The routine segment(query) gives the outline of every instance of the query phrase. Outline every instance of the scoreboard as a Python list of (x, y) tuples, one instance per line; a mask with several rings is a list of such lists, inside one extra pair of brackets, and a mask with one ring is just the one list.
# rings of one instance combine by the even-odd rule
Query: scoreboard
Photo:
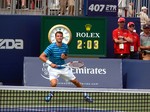
[(64, 37), (63, 42), (69, 45), (69, 56), (91, 57), (105, 57), (106, 55), (106, 19), (104, 18), (78, 17), (50, 17), (44, 16), (42, 19), (42, 23), (41, 42), (41, 53), (50, 43), (55, 42), (55, 33), (58, 31), (62, 31)]

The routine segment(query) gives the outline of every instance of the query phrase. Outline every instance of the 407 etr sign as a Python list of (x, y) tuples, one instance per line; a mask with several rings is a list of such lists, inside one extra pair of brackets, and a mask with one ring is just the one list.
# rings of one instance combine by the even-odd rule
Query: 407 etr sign
[(87, 4), (86, 7), (87, 5), (86, 9), (88, 9), (86, 14), (89, 16), (115, 16), (116, 17), (117, 16), (118, 8), (118, 1), (116, 0), (87, 0)]

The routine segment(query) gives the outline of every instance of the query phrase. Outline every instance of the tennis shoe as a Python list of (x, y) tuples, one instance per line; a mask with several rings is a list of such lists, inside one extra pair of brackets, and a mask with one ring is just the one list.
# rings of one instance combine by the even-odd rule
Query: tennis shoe
[(45, 97), (45, 101), (48, 102), (52, 99), (53, 95), (54, 94), (50, 93)]
[(84, 96), (85, 101), (90, 102), (88, 103), (93, 103), (93, 99), (87, 95)]

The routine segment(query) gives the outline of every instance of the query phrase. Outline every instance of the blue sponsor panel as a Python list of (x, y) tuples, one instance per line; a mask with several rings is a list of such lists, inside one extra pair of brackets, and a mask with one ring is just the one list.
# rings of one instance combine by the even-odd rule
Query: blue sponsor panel
[[(79, 61), (84, 62), (85, 66), (83, 68), (79, 69), (72, 69), (73, 72), (79, 81), (82, 83), (83, 87), (92, 88), (122, 88), (122, 61), (120, 60), (109, 59), (87, 58), (71, 58), (67, 59), (67, 62), (74, 61)], [(44, 63), (36, 57), (25, 57), (24, 60), (24, 85), (27, 86), (50, 86), (49, 77), (49, 75), (47, 69), (48, 65)], [(72, 83), (64, 81), (63, 79), (59, 78), (58, 85), (58, 87), (74, 87), (74, 85)]]
[(84, 4), (85, 3), (84, 7), (85, 15), (86, 16), (103, 16), (107, 17), (108, 16), (117, 17), (118, 11), (118, 0), (85, 0)]
[(24, 56), (38, 56), (40, 52), (40, 34), (41, 28), (40, 30), (41, 24), (40, 25), (41, 17), (37, 16), (17, 16), (5, 15), (1, 15), (0, 18), (0, 63), (1, 61), (0, 68), (0, 82), (1, 82), (5, 85), (22, 85), (23, 83), (23, 62)]
[(123, 72), (124, 82), (126, 86), (125, 88), (132, 89), (150, 89), (150, 83), (149, 85), (150, 79), (150, 61), (134, 60), (123, 60)]

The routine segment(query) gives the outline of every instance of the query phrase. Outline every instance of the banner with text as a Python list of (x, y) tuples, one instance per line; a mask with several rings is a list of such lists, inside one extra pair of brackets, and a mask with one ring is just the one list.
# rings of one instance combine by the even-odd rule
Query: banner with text
[(83, 11), (86, 11), (85, 15), (88, 16), (106, 16), (104, 17), (110, 16), (117, 17), (118, 11), (118, 0), (88, 0), (85, 2), (86, 4), (84, 8), (86, 9)]
[[(72, 70), (74, 74), (81, 83), (82, 83), (83, 87), (90, 88), (122, 88), (122, 68), (121, 64), (122, 62), (121, 60), (109, 59), (88, 58), (70, 58), (65, 62), (68, 62), (76, 60), (84, 62), (85, 66), (84, 68), (78, 69), (72, 69)], [(50, 86), (49, 77), (49, 75), (47, 69), (48, 65), (39, 60), (39, 58), (35, 57), (25, 57), (24, 60), (24, 85), (27, 86)], [(59, 78), (58, 85), (58, 87), (74, 87), (74, 85), (70, 82), (65, 82), (63, 79)]]

